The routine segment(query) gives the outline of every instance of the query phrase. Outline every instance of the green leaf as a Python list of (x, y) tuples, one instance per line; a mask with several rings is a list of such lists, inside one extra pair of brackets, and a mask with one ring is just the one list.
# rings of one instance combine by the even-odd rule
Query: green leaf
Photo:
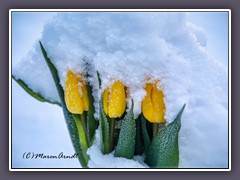
[(95, 133), (97, 126), (97, 122), (94, 116), (95, 110), (94, 104), (94, 100), (92, 94), (92, 87), (89, 85), (87, 85), (88, 96), (89, 104), (89, 110), (87, 112), (87, 134), (88, 142), (91, 143)]
[(142, 114), (140, 115), (141, 117), (141, 123), (142, 127), (141, 125), (142, 131), (143, 140), (144, 144), (145, 150), (146, 152), (148, 148), (149, 148), (150, 144), (150, 138), (147, 130), (146, 123), (147, 120), (144, 118)]
[(102, 99), (101, 97), (100, 106), (100, 123), (101, 131), (102, 151), (103, 154), (106, 154), (110, 152), (110, 143), (109, 145), (110, 137), (109, 126), (108, 119), (104, 111), (103, 106)]
[(23, 80), (19, 79), (12, 75), (12, 77), (25, 91), (30, 95), (36, 99), (42, 102), (47, 102), (52, 104), (56, 104), (60, 106), (61, 106), (61, 103), (60, 102), (52, 101), (46, 99), (39, 93), (35, 92), (30, 88), (29, 87)]
[(145, 161), (150, 167), (159, 168), (177, 168), (179, 163), (179, 153), (178, 136), (181, 126), (181, 116), (185, 107), (185, 103), (184, 105), (173, 122), (171, 123), (166, 127), (160, 130), (155, 137), (154, 137), (150, 146), (146, 153), (146, 157)]
[(62, 87), (60, 84), (60, 82), (57, 69), (56, 68), (51, 61), (49, 57), (48, 59), (47, 53), (43, 46), (41, 42), (39, 42), (40, 44), (41, 50), (45, 60), (48, 66), (54, 80), (59, 96), (61, 101), (63, 112), (67, 126), (68, 130), (70, 134), (70, 137), (76, 153), (78, 154), (78, 158), (83, 168), (87, 168), (87, 162), (84, 156), (84, 154), (82, 148), (80, 144), (79, 136), (77, 126), (74, 120), (72, 115), (68, 110), (65, 103), (64, 96), (64, 92)]
[(135, 146), (136, 130), (136, 125), (133, 114), (133, 100), (132, 102), (132, 106), (131, 108), (124, 118), (122, 122), (121, 128), (117, 145), (115, 151), (115, 157), (123, 157), (128, 159), (132, 159), (134, 155)]
[(78, 114), (73, 114), (72, 117), (73, 115), (73, 119), (74, 119), (77, 126), (79, 137), (80, 142), (84, 157), (84, 158), (88, 163), (89, 157), (87, 153), (86, 154), (88, 147), (89, 149), (88, 144), (86, 134), (85, 135), (84, 130), (80, 115)]
[(142, 119), (140, 114), (139, 117), (135, 120), (136, 122), (136, 133), (135, 148), (135, 153), (133, 154), (138, 155), (139, 155), (143, 154), (144, 148), (143, 141), (142, 130), (141, 126), (142, 122), (141, 124)]

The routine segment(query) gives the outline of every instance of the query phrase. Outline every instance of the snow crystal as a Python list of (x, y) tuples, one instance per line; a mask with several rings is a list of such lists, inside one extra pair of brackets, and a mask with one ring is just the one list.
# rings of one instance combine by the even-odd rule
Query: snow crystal
[[(58, 68), (61, 84), (64, 88), (65, 77), (68, 69), (84, 74), (88, 73), (91, 77), (86, 79), (94, 87), (93, 92), (95, 99), (95, 106), (98, 113), (98, 100), (104, 89), (110, 86), (116, 80), (122, 81), (127, 88), (127, 95), (128, 109), (131, 104), (131, 99), (134, 99), (134, 116), (137, 117), (141, 112), (141, 102), (145, 95), (144, 85), (149, 81), (159, 80), (158, 87), (163, 90), (165, 96), (166, 110), (165, 118), (168, 122), (172, 121), (184, 103), (188, 104), (182, 116), (182, 128), (180, 132), (180, 167), (227, 167), (228, 153), (228, 72), (227, 67), (220, 62), (213, 59), (206, 49), (207, 39), (206, 33), (203, 28), (199, 27), (193, 22), (188, 22), (187, 17), (192, 13), (154, 12), (75, 12), (71, 13), (59, 13), (49, 22), (45, 24), (41, 40), (54, 64)], [(13, 74), (27, 82), (32, 89), (42, 94), (47, 98), (54, 100), (58, 99), (54, 85), (37, 43), (32, 50), (13, 70)], [(91, 156), (89, 167), (109, 167), (111, 161), (111, 167), (143, 167), (136, 162), (119, 158), (112, 160), (114, 154), (102, 155), (98, 146), (94, 145), (88, 152)], [(100, 73), (102, 84), (101, 90), (99, 86), (96, 71)]]

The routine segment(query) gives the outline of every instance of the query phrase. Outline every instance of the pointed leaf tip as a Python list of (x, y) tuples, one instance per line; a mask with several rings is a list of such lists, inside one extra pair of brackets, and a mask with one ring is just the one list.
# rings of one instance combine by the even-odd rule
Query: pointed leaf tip
[(181, 126), (181, 116), (185, 108), (186, 104), (183, 105), (183, 106), (176, 117), (172, 123), (171, 123), (166, 127), (159, 131), (155, 137), (153, 139), (150, 145), (149, 149), (147, 149), (145, 162), (151, 167), (158, 168), (177, 168), (179, 163), (179, 146), (178, 137)]

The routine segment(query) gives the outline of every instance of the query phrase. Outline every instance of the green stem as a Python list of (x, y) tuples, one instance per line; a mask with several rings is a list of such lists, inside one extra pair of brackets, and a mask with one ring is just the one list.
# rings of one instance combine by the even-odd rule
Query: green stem
[(89, 143), (89, 138), (86, 136), (88, 136), (87, 131), (86, 115), (86, 114), (84, 111), (80, 116), (82, 117), (80, 118), (81, 120), (84, 132), (85, 135), (87, 140), (87, 144), (89, 147), (90, 141)]
[(109, 142), (110, 140), (109, 144), (110, 142), (110, 147), (109, 152), (111, 152), (114, 148), (114, 134), (115, 120), (116, 119), (112, 118), (110, 120), (110, 135)]
[(89, 149), (88, 143), (87, 145), (87, 140), (86, 135), (84, 131), (83, 125), (81, 119), (80, 115), (78, 114), (73, 114), (73, 119), (74, 119), (77, 126), (79, 139), (81, 141), (79, 141), (81, 146), (82, 152), (83, 150), (83, 155), (86, 162), (87, 163), (88, 163), (89, 157), (87, 153), (86, 154), (88, 147)]
[(153, 137), (158, 133), (159, 127), (159, 123), (153, 123)]

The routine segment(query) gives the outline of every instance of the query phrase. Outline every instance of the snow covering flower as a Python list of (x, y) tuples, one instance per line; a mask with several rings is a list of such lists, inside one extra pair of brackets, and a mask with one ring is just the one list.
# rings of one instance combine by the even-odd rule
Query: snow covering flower
[(157, 82), (158, 82), (157, 80), (154, 84), (152, 83), (147, 83), (145, 89), (147, 94), (142, 102), (142, 112), (144, 116), (149, 122), (156, 123), (162, 123), (166, 122), (165, 117), (164, 119), (165, 109), (164, 96), (162, 91), (157, 88)]
[(70, 69), (67, 73), (67, 75), (65, 85), (65, 101), (68, 109), (71, 113), (76, 114), (82, 114), (84, 110), (85, 111), (88, 111), (89, 107), (89, 103), (87, 90), (85, 82), (83, 80), (82, 76), (78, 74), (74, 74)]
[(103, 99), (103, 105), (105, 113), (111, 118), (116, 118), (121, 116), (124, 112), (126, 108), (126, 96), (125, 87), (121, 81), (116, 81), (111, 87), (104, 90)]

